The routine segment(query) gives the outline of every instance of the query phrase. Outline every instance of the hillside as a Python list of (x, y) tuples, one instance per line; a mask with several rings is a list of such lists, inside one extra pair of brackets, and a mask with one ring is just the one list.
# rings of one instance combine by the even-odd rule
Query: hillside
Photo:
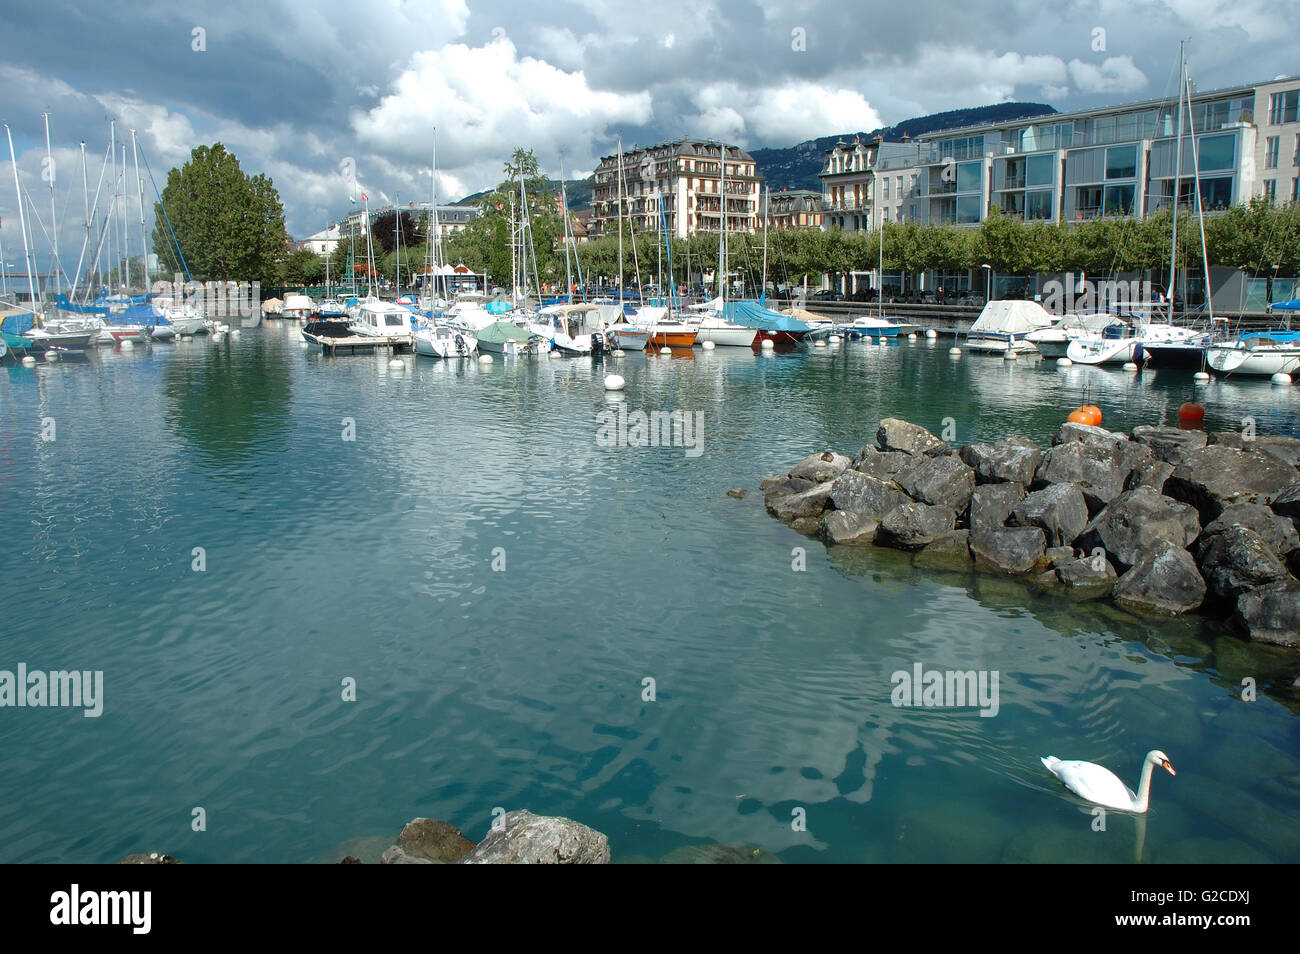
[[(589, 207), (593, 181), (591, 176), (584, 180), (566, 180), (564, 186), (570, 207), (574, 210), (581, 210)], [(461, 205), (475, 205), (485, 197), (490, 194), (492, 190), (485, 190), (467, 196), (459, 200), (454, 204)], [(560, 180), (548, 180), (548, 193), (560, 193)]]
[(847, 133), (822, 137), (782, 149), (763, 148), (751, 150), (760, 174), (766, 178), (766, 185), (774, 192), (784, 188), (821, 190), (819, 177), (825, 151), (833, 147), (839, 139), (851, 140), (855, 134), (867, 142), (879, 133), (889, 142), (900, 142), (904, 133), (913, 138), (933, 131), (990, 122), (1051, 114), (1057, 112), (1052, 106), (1036, 103), (1004, 103), (988, 106), (954, 110), (908, 119), (891, 126), (867, 132)]

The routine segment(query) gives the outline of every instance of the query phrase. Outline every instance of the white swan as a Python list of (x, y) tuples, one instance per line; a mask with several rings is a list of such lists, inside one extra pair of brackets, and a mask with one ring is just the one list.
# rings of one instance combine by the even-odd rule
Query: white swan
[(1138, 791), (1135, 795), (1113, 772), (1099, 765), (1084, 761), (1064, 761), (1052, 756), (1040, 759), (1045, 767), (1063, 782), (1067, 788), (1086, 800), (1110, 808), (1143, 814), (1148, 811), (1152, 770), (1158, 764), (1172, 775), (1176, 773), (1165, 753), (1159, 750), (1151, 750), (1145, 757)]

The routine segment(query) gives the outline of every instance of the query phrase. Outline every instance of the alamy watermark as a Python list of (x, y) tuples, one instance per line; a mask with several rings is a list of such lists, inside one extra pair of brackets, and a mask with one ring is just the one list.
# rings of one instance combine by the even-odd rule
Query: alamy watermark
[(1156, 295), (1150, 281), (1122, 281), (1110, 280), (1094, 282), (1090, 280), (1076, 281), (1073, 273), (1067, 272), (1064, 281), (1053, 279), (1043, 284), (1042, 307), (1050, 313), (1056, 315), (1093, 311), (1115, 311), (1139, 308), (1147, 308), (1163, 303), (1163, 299)]
[(28, 670), (26, 663), (18, 663), (16, 671), (0, 670), (0, 707), (75, 707), (84, 709), (83, 715), (87, 718), (98, 718), (103, 712), (103, 671), (60, 670), (56, 671)]
[(897, 670), (890, 676), (893, 687), (890, 700), (895, 707), (980, 708), (980, 717), (995, 717), (999, 710), (999, 672), (995, 670), (966, 671), (946, 670), (925, 670), (919, 661), (911, 670)]
[(243, 328), (257, 327), (262, 320), (260, 282), (229, 281), (187, 282), (182, 275), (176, 274), (173, 281), (155, 281), (152, 290), (155, 302), (179, 310), (186, 310), (207, 318), (239, 318)]
[(597, 416), (596, 444), (602, 447), (683, 447), (687, 458), (698, 458), (704, 453), (704, 411), (687, 412), (677, 411), (628, 411), (625, 404), (619, 404), (617, 411), (611, 408), (600, 411)]

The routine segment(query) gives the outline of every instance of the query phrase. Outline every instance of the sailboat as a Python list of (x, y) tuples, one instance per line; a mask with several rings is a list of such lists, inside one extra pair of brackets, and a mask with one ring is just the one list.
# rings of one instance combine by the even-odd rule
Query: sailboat
[[(720, 165), (721, 177), (720, 201), (721, 207), (719, 242), (719, 263), (718, 298), (710, 303), (709, 314), (697, 320), (698, 342), (711, 341), (717, 346), (752, 347), (759, 334), (758, 329), (728, 319), (725, 314), (726, 309), (725, 278), (726, 274), (727, 250), (725, 151), (724, 144), (722, 161)], [(765, 214), (764, 219), (764, 263), (763, 276), (764, 294), (766, 287), (767, 223)]]
[[(634, 351), (642, 351), (646, 348), (649, 335), (649, 329), (629, 320), (624, 301), (622, 281), (624, 261), (623, 232), (624, 204), (624, 175), (622, 159), (621, 138), (619, 136), (617, 157), (618, 195), (618, 223), (619, 313), (615, 321), (609, 324), (608, 328), (611, 344), (618, 349)], [(629, 228), (631, 223), (629, 214), (628, 219)], [(638, 266), (638, 286), (639, 284), (639, 264)]]
[[(445, 359), (471, 357), (478, 349), (478, 340), (466, 327), (456, 328), (434, 316), (438, 304), (437, 281), (442, 276), (438, 253), (439, 235), (436, 199), (436, 131), (435, 127), (430, 173), (430, 234), (426, 236), (426, 273), (430, 281), (426, 288), (429, 320), (420, 322), (412, 335), (412, 342), (416, 354)], [(425, 301), (417, 296), (417, 302)]]
[(886, 317), (883, 313), (883, 250), (886, 223), (882, 219), (878, 239), (878, 265), (877, 314), (873, 317), (866, 314), (839, 328), (851, 338), (872, 337), (878, 338), (897, 337), (901, 330), (906, 330), (915, 326), (895, 316)]

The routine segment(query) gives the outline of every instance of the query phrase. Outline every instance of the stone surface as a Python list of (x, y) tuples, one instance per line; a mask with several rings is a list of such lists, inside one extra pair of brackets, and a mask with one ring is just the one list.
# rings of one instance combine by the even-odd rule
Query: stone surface
[(966, 511), (975, 485), (974, 471), (954, 454), (935, 456), (922, 456), (915, 458), (912, 464), (899, 471), (895, 479), (898, 484), (908, 495), (921, 502), (933, 505), (947, 507), (956, 513)]
[(822, 517), (817, 515), (806, 515), (797, 517), (791, 520), (789, 524), (790, 529), (798, 533), (808, 536), (814, 536), (819, 533), (822, 525)]
[(912, 455), (896, 451), (881, 451), (874, 446), (868, 445), (863, 448), (853, 463), (853, 469), (881, 480), (891, 481), (897, 473), (912, 460)]
[(477, 847), (459, 860), (459, 864), (607, 864), (611, 860), (608, 841), (605, 835), (575, 821), (561, 817), (537, 816), (525, 810), (517, 810), (500, 817), (500, 828), (494, 827)]
[(1197, 548), (1197, 563), (1210, 593), (1221, 600), (1235, 603), (1238, 596), (1244, 591), (1284, 581), (1290, 578), (1287, 569), (1269, 544), (1255, 531), (1243, 526), (1234, 525), (1204, 537)]
[(382, 854), (381, 864), (389, 865), (402, 864), (433, 864), (438, 863), (429, 858), (410, 855), (397, 845), (393, 845)]
[(1190, 506), (1170, 499), (1149, 488), (1139, 488), (1120, 495), (1095, 516), (1078, 539), (1078, 545), (1090, 554), (1095, 547), (1101, 547), (1119, 568), (1127, 569), (1136, 563), (1141, 553), (1152, 549), (1158, 541), (1168, 541), (1181, 548), (1191, 545), (1201, 530), (1197, 512)]
[(1237, 619), (1246, 629), (1253, 641), (1285, 646), (1300, 646), (1300, 583), (1293, 580), (1268, 587), (1262, 587), (1243, 593), (1237, 602)]
[(118, 861), (117, 864), (160, 865), (167, 864), (180, 864), (180, 862), (172, 856), (158, 852), (131, 854)]
[(951, 447), (923, 427), (900, 419), (887, 418), (881, 421), (876, 437), (879, 448), (883, 451), (899, 451), (914, 455), (951, 454)]
[(833, 483), (829, 495), (830, 504), (837, 509), (866, 515), (881, 516), (900, 504), (908, 502), (908, 498), (894, 483), (884, 481), (854, 470), (849, 470), (840, 475)]
[(1166, 482), (1175, 469), (1175, 465), (1166, 461), (1153, 457), (1148, 460), (1137, 464), (1130, 472), (1125, 482), (1125, 490), (1132, 490), (1141, 487), (1148, 487), (1162, 493)]
[(1271, 454), (1294, 468), (1300, 468), (1300, 438), (1274, 435), (1257, 436), (1252, 448)]
[(789, 477), (806, 479), (818, 484), (835, 479), (853, 463), (848, 457), (829, 451), (811, 455), (794, 466), (789, 473)]
[(397, 846), (409, 855), (442, 863), (453, 863), (475, 848), (474, 843), (465, 837), (459, 829), (447, 822), (425, 818), (417, 818), (406, 825), (398, 836)]
[(1013, 437), (993, 444), (977, 444), (964, 446), (959, 453), (962, 460), (973, 469), (978, 483), (982, 484), (991, 483), (1013, 482), (1028, 486), (1033, 481), (1035, 473), (1041, 461), (1042, 453), (1035, 443), (1022, 438)]
[(1122, 493), (1127, 475), (1122, 466), (1122, 455), (1114, 445), (1071, 441), (1053, 447), (1046, 452), (1035, 476), (1035, 484), (1075, 483), (1079, 485), (1091, 510), (1096, 511)]
[(782, 521), (789, 522), (799, 517), (819, 516), (828, 505), (832, 482), (828, 481), (803, 492), (780, 496), (770, 496), (764, 500), (768, 511)]
[(1090, 556), (1072, 560), (1056, 567), (1056, 572), (1061, 582), (1074, 587), (1104, 586), (1110, 588), (1116, 581), (1118, 576), (1112, 565), (1102, 556), (1094, 557)]
[(780, 858), (768, 851), (749, 845), (737, 844), (686, 845), (675, 849), (662, 859), (661, 864), (781, 864)]
[(1186, 452), (1206, 447), (1208, 435), (1204, 431), (1181, 429), (1176, 427), (1140, 425), (1133, 428), (1131, 440), (1145, 444), (1151, 448), (1158, 459), (1177, 465)]
[(838, 545), (865, 544), (873, 542), (879, 522), (874, 516), (837, 509), (826, 513), (821, 520), (820, 534), (825, 543)]
[(1287, 517), (1276, 513), (1270, 508), (1261, 504), (1234, 504), (1225, 508), (1218, 518), (1205, 526), (1202, 532), (1202, 539), (1235, 526), (1247, 527), (1260, 535), (1279, 556), (1284, 556), (1300, 546), (1300, 537), (1294, 523)]
[(1294, 521), (1300, 521), (1300, 482), (1294, 482), (1275, 496), (1271, 503), (1271, 509), (1276, 513), (1290, 518)]
[(1065, 422), (1052, 439), (1052, 445), (1056, 446), (1072, 442), (1079, 442), (1104, 446), (1112, 446), (1127, 439), (1124, 435), (1113, 432), (1101, 427), (1087, 425), (1070, 422)]
[(1237, 450), (1224, 445), (1210, 445), (1204, 448), (1186, 453), (1165, 486), (1165, 492), (1170, 496), (1195, 506), (1201, 515), (1203, 522), (1209, 522), (1218, 517), (1225, 506), (1237, 503), (1269, 503), (1296, 481), (1297, 471), (1272, 455), (1256, 451)]
[(1030, 494), (1013, 509), (1007, 525), (1024, 527), (1037, 526), (1044, 531), (1048, 546), (1059, 547), (1071, 544), (1087, 526), (1089, 517), (1087, 505), (1082, 491), (1077, 484), (1055, 484)]
[(913, 560), (914, 566), (937, 569), (967, 569), (972, 559), (969, 547), (970, 531), (964, 529), (951, 531), (943, 535), (915, 554)]
[(1030, 572), (1044, 557), (1046, 537), (1040, 527), (1021, 527), (973, 531), (970, 540), (970, 548), (978, 566), (1008, 573), (1018, 574)]
[(977, 485), (972, 495), (969, 513), (969, 526), (972, 531), (997, 529), (1004, 526), (1011, 513), (1025, 496), (1024, 486), (1015, 483)]
[(933, 542), (939, 537), (954, 529), (954, 514), (950, 508), (916, 502), (900, 504), (888, 512), (882, 520), (876, 534), (876, 542), (886, 546), (907, 550), (919, 549)]
[(1144, 613), (1159, 615), (1177, 615), (1198, 608), (1203, 602), (1206, 592), (1206, 585), (1199, 573), (1192, 557), (1186, 550), (1166, 540), (1160, 540), (1153, 547), (1142, 554), (1134, 565), (1118, 579), (1111, 596), (1118, 605)]
[(735, 499), (743, 499), (748, 495), (749, 491), (747, 488), (740, 487), (738, 488), (733, 488), (726, 491), (726, 495)]
[(1047, 547), (1045, 551), (1045, 556), (1053, 565), (1057, 565), (1070, 562), (1076, 558), (1075, 552), (1073, 546), (1056, 546), (1052, 547)]

